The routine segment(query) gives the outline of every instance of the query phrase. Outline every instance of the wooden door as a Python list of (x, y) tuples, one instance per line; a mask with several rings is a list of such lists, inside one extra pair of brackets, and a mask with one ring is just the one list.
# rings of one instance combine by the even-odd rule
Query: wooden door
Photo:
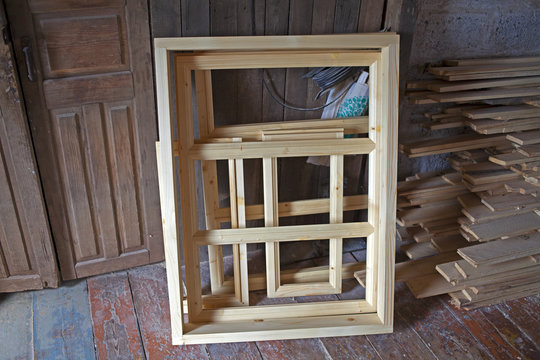
[(46, 204), (63, 279), (73, 279), (163, 260), (163, 253), (154, 143), (157, 137), (155, 114), (147, 2), (143, 0), (70, 0), (5, 0), (18, 65), (21, 70), (21, 81), (42, 178)]
[[(34, 158), (32, 144), (20, 96), (19, 86), (9, 43), (0, 40), (0, 112), (0, 292), (10, 292), (58, 286), (58, 272), (42, 195), (39, 180), (39, 176)], [(2, 12), (1, 21), (4, 29), (5, 20)]]

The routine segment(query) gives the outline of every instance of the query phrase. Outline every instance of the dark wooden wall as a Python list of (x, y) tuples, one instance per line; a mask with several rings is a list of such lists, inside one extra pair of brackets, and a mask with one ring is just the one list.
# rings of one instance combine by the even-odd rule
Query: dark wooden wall
[[(152, 37), (237, 36), (262, 35), (299, 35), (368, 32), (375, 32), (380, 30), (384, 21), (385, 0), (192, 0), (150, 0), (151, 29)], [(213, 81), (214, 113), (216, 125), (235, 124), (319, 118), (322, 111), (300, 111), (285, 109), (273, 100), (263, 86), (261, 70), (222, 70), (212, 72)], [(312, 198), (325, 197), (329, 168), (306, 164), (306, 158), (287, 158), (279, 161), (279, 201), (289, 201)], [(271, 69), (269, 73), (276, 91), (289, 103), (301, 107), (313, 107), (321, 105), (324, 100), (314, 101), (314, 96), (319, 90), (312, 81), (300, 78), (308, 69)], [(262, 173), (260, 160), (246, 160), (245, 164), (246, 204), (262, 203)], [(359, 159), (347, 158), (345, 167), (350, 169), (345, 195), (357, 193)], [(314, 223), (329, 220), (323, 216), (308, 216), (292, 219), (281, 219), (280, 224)], [(224, 199), (222, 206), (228, 205), (227, 183), (220, 183), (220, 198)], [(226, 164), (217, 164), (221, 178), (226, 178)]]

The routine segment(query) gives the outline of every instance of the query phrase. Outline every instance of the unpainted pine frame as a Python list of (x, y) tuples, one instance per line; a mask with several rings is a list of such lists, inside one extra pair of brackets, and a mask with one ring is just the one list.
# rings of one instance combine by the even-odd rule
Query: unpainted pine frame
[[(206, 161), (221, 159), (228, 159), (230, 169), (243, 158), (260, 158), (267, 154), (281, 157), (311, 155), (329, 155), (333, 158), (343, 157), (344, 154), (367, 154), (375, 148), (372, 140), (365, 139), (301, 140), (286, 140), (267, 143), (253, 142), (243, 143), (216, 139), (207, 143), (193, 144), (190, 149), (183, 152), (189, 158)], [(329, 275), (330, 281), (326, 283), (298, 284), (286, 284), (281, 286), (283, 296), (338, 293), (341, 285), (335, 278), (341, 278), (341, 266), (340, 238), (368, 236), (373, 230), (366, 222), (364, 229), (360, 226), (357, 230), (338, 237), (331, 236), (340, 233), (338, 228), (328, 226), (325, 237), (338, 244), (331, 244), (333, 249)], [(262, 234), (258, 234), (261, 230), (256, 228), (236, 230), (232, 229), (201, 231), (193, 234), (192, 241), (184, 242), (185, 253), (193, 260), (197, 254), (196, 245), (202, 245), (201, 238), (206, 234), (220, 234), (215, 245), (233, 245), (233, 250), (248, 243), (260, 242), (257, 237), (271, 235), (276, 231), (283, 235), (282, 229), (270, 229)], [(200, 289), (200, 274), (195, 268), (186, 266), (186, 284), (188, 295), (188, 310), (191, 302), (195, 307), (187, 313), (191, 322), (208, 322), (207, 313), (216, 311), (201, 308), (202, 296)], [(198, 55), (176, 55), (183, 60), (176, 63), (177, 83), (184, 88), (178, 91), (177, 103), (186, 106), (191, 103), (191, 71), (199, 71), (197, 63)], [(248, 304), (247, 296), (241, 300), (240, 292), (247, 291), (246, 277), (240, 270), (240, 263), (235, 261), (235, 295), (244, 304)], [(191, 164), (183, 167), (184, 185), (189, 184), (181, 193), (195, 194)], [(282, 235), (271, 237), (272, 242), (284, 241), (307, 240), (305, 233), (298, 233), (293, 237)], [(193, 128), (192, 115), (190, 110), (184, 117), (179, 113), (179, 128)], [(216, 64), (205, 62), (204, 70), (212, 66), (220, 66), (224, 54), (214, 56)], [(256, 317), (267, 317), (266, 308), (257, 309)], [(232, 204), (231, 209), (231, 220), (235, 223), (235, 210), (238, 204)], [(193, 206), (186, 205), (186, 209), (191, 212), (191, 219), (197, 217)], [(307, 233), (319, 235), (324, 232), (325, 225), (321, 225), (322, 230), (312, 230)], [(272, 54), (272, 66), (279, 66)], [(356, 147), (347, 146), (341, 142), (357, 144)], [(238, 250), (234, 253), (237, 259), (242, 259)], [(326, 311), (320, 314), (312, 311), (313, 315), (325, 315)], [(270, 58), (259, 53), (256, 57)], [(332, 198), (330, 203), (337, 202), (337, 198)], [(229, 183), (234, 184), (236, 180), (231, 179)], [(196, 224), (191, 224), (191, 228), (195, 229)], [(231, 198), (235, 198), (237, 194), (231, 194)], [(288, 56), (285, 63), (290, 64)], [(336, 183), (337, 175), (332, 177)], [(305, 53), (311, 56), (315, 52)], [(182, 151), (178, 155), (182, 160)], [(298, 230), (304, 227), (293, 227)], [(336, 171), (340, 168), (336, 163)], [(366, 300), (358, 300), (360, 304)], [(179, 150), (183, 148), (180, 142)], [(190, 164), (187, 158), (186, 164)], [(322, 238), (316, 237), (311, 240)]]
[[(236, 229), (246, 229), (245, 202), (243, 159), (228, 159), (229, 177), (230, 200), (231, 218), (231, 228)], [(233, 279), (234, 283), (235, 296), (240, 303), (244, 305), (249, 305), (248, 267), (247, 258), (247, 243), (242, 244), (232, 244), (233, 256), (233, 271), (234, 275)], [(233, 138), (232, 142), (241, 142), (241, 138)]]
[[(338, 294), (342, 292), (342, 238), (329, 238), (329, 276), (327, 282), (296, 283), (282, 284), (280, 278), (279, 242), (266, 242), (265, 247), (267, 282), (267, 294), (268, 298), (280, 297)], [(263, 178), (265, 221), (265, 226), (278, 226), (279, 214), (278, 209), (277, 186), (277, 158), (263, 158)], [(330, 162), (330, 186), (329, 207), (330, 223), (341, 223), (343, 219), (343, 155), (332, 155)], [(289, 131), (285, 130), (262, 131), (262, 141), (312, 139), (319, 140), (331, 138), (343, 139), (343, 128), (327, 129), (310, 129)]]
[[(210, 70), (195, 72), (195, 78), (197, 106), (197, 113), (199, 128), (199, 136), (202, 138), (208, 137), (214, 130), (213, 105), (211, 75)], [(216, 229), (220, 227), (220, 223), (217, 221), (214, 210), (219, 208), (219, 204), (217, 170), (217, 165), (215, 161), (202, 161), (202, 176), (206, 229)], [(221, 246), (209, 246), (208, 249), (210, 280), (211, 289), (212, 293), (216, 294), (222, 291), (224, 281), (223, 264), (223, 255)]]
[[(155, 39), (156, 80), (160, 137), (160, 193), (165, 243), (173, 344), (188, 344), (253, 340), (288, 339), (307, 337), (360, 335), (391, 332), (393, 324), (393, 295), (397, 149), (397, 93), (399, 36), (390, 33), (380, 34), (364, 34), (272, 37), (212, 38), (181, 38)], [(186, 194), (181, 200), (183, 223), (182, 230), (184, 238), (186, 268), (199, 269), (198, 248), (189, 241), (197, 228), (196, 220), (189, 208), (190, 201), (194, 203), (194, 185), (194, 161), (197, 157), (205, 159), (220, 159), (215, 147), (193, 143), (193, 124), (182, 124), (177, 145), (173, 137), (170, 94), (169, 71), (169, 51), (230, 52), (233, 62), (225, 64), (222, 57), (218, 56), (222, 68), (236, 68), (263, 67), (267, 65), (257, 54), (248, 54), (250, 64), (241, 63), (242, 57), (235, 56), (234, 52), (272, 52), (281, 59), (290, 51), (295, 53), (284, 67), (303, 66), (343, 66), (368, 64), (370, 68), (370, 92), (369, 137), (376, 149), (370, 153), (368, 203), (369, 223), (374, 225), (372, 234), (368, 238), (366, 269), (368, 285), (364, 302), (366, 313), (356, 312), (339, 315), (312, 316), (318, 311), (303, 304), (280, 305), (273, 308), (273, 312), (290, 311), (295, 317), (287, 318), (253, 319), (249, 312), (252, 307), (220, 308), (217, 313), (241, 311), (235, 321), (198, 323), (191, 321), (203, 313), (201, 297), (190, 295), (200, 293), (200, 283), (193, 282), (188, 289), (187, 303), (189, 322), (184, 324), (182, 300), (181, 273), (179, 254), (178, 228), (176, 220), (176, 190), (174, 184), (174, 162), (177, 155), (181, 166), (181, 193)], [(189, 80), (177, 85), (177, 107), (185, 111), (184, 116), (191, 120), (191, 91), (187, 91), (186, 85), (191, 86), (191, 71), (185, 66), (177, 80)], [(246, 158), (251, 155), (234, 146), (225, 149), (227, 158)], [(328, 144), (319, 151), (311, 148), (308, 154), (321, 155), (339, 144)], [(284, 155), (274, 147), (268, 156), (263, 146), (255, 157)], [(346, 147), (366, 145), (349, 143), (330, 155), (348, 155)], [(211, 70), (207, 61), (201, 64), (191, 64), (198, 70)], [(315, 50), (323, 52), (316, 58), (299, 50)], [(363, 54), (344, 52), (351, 50), (366, 50)], [(300, 316), (294, 309), (302, 309)], [(349, 224), (331, 224), (336, 227)], [(248, 316), (248, 320), (242, 320), (242, 316)]]

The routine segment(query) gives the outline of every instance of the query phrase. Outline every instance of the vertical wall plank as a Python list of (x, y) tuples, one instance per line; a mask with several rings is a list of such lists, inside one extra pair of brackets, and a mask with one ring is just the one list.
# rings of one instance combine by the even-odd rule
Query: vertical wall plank
[[(311, 34), (315, 35), (320, 34), (332, 34), (334, 25), (335, 0), (314, 0), (313, 5), (311, 25)], [(312, 80), (308, 81), (307, 95), (308, 103), (313, 107), (324, 105), (326, 97), (324, 95), (316, 101), (314, 100), (316, 95), (320, 89)], [(305, 119), (315, 119), (320, 118), (322, 114), (322, 110), (316, 111), (309, 111), (305, 113)]]
[[(262, 121), (263, 86), (262, 81), (262, 71), (258, 69), (245, 69), (238, 70), (237, 87), (236, 91), (238, 99), (237, 114), (237, 122), (241, 124), (248, 123), (258, 123)], [(254, 0), (254, 9), (251, 8), (252, 0), (237, 0), (237, 36), (264, 35), (265, 17), (265, 0)], [(256, 204), (261, 204), (263, 195), (262, 182), (262, 173), (261, 160), (257, 159), (244, 159), (245, 185), (245, 197), (247, 205)], [(254, 19), (254, 33), (252, 33), (252, 10)], [(254, 222), (258, 226), (262, 226), (262, 221)], [(248, 227), (252, 222), (248, 221)]]
[[(214, 117), (216, 126), (237, 123), (237, 109), (238, 105), (237, 86), (237, 72), (229, 70), (220, 70), (216, 71), (212, 71), (212, 88), (214, 103)], [(237, 36), (237, 19), (236, 14), (237, 6), (237, 1), (217, 0), (213, 0), (210, 5), (211, 16), (210, 20), (211, 30), (211, 36)]]
[(336, 0), (336, 6), (334, 20), (334, 33), (350, 33), (357, 32), (358, 24), (358, 17), (360, 9), (360, 0)]
[(181, 23), (182, 27), (182, 36), (186, 37), (201, 36), (210, 36), (210, 21), (209, 10), (210, 4), (209, 0), (181, 0), (181, 13), (182, 19)]
[(181, 4), (181, 0), (153, 0), (148, 2), (150, 7), (151, 29), (152, 37), (171, 37), (180, 36), (182, 33), (182, 23)]
[(385, 0), (362, 0), (360, 10), (358, 22), (358, 32), (376, 32), (381, 29), (383, 12), (384, 8)]
[[(289, 0), (277, 0), (275, 1), (266, 1), (265, 20), (265, 35), (286, 35), (288, 32)], [(265, 89), (263, 92), (263, 109), (262, 111), (263, 121), (279, 121), (283, 120), (284, 112), (283, 108), (273, 100)], [(273, 69), (268, 71), (268, 73), (272, 79), (272, 82), (276, 92), (282, 96), (285, 92), (285, 87), (286, 71), (283, 69)], [(269, 81), (270, 87), (272, 85)]]
[[(306, 163), (306, 158), (301, 157), (297, 158), (284, 158), (279, 160), (280, 168), (278, 169), (280, 202), (285, 199), (296, 200), (316, 197), (317, 191), (313, 188), (313, 184), (318, 184), (318, 171), (317, 167)], [(291, 0), (289, 10), (289, 27), (288, 31), (289, 35), (311, 35), (313, 6), (313, 0)], [(307, 102), (307, 84), (313, 80), (302, 79), (301, 76), (310, 69), (302, 68), (286, 69), (285, 100), (290, 104), (301, 107), (305, 107)], [(304, 119), (305, 112), (284, 108), (284, 120)], [(304, 216), (303, 220), (309, 223), (315, 223), (316, 215)], [(286, 219), (285, 224), (289, 221), (298, 224), (297, 219)], [(293, 173), (302, 175), (299, 177), (295, 177), (295, 181), (291, 181)], [(282, 244), (287, 248), (289, 245)]]
[[(311, 34), (312, 26), (313, 0), (291, 0), (289, 12), (289, 35), (307, 35)], [(286, 75), (285, 98), (287, 102), (295, 106), (302, 107), (306, 107), (307, 102), (307, 85), (311, 80), (302, 79), (302, 75), (307, 71), (305, 68), (292, 68), (286, 70)], [(284, 120), (296, 120), (305, 118), (305, 112), (284, 108)]]

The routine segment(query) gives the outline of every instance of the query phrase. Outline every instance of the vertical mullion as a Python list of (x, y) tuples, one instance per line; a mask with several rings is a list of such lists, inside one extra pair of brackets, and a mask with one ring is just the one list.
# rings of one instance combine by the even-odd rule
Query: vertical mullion
[(186, 284), (187, 292), (188, 314), (190, 322), (195, 322), (202, 309), (202, 297), (201, 286), (199, 249), (194, 243), (192, 237), (194, 233), (198, 228), (196, 209), (196, 197), (194, 164), (194, 160), (189, 157), (188, 153), (194, 142), (192, 102), (192, 93), (191, 70), (183, 65), (177, 65), (176, 72), (177, 106), (185, 111), (177, 113), (177, 117), (179, 133), (179, 145), (180, 152), (179, 156), (180, 172), (180, 194), (188, 196), (181, 196), (182, 224), (184, 251), (184, 257), (186, 273)]
[[(343, 167), (344, 155), (331, 155), (330, 160), (330, 213), (329, 211), (330, 224), (337, 224), (343, 222)], [(341, 292), (342, 284), (342, 238), (331, 238), (329, 241), (329, 283), (335, 288), (337, 292)]]
[(182, 275), (178, 237), (176, 193), (173, 148), (172, 144), (173, 138), (173, 120), (171, 116), (170, 95), (169, 60), (168, 51), (163, 48), (155, 48), (155, 54), (157, 106), (159, 123), (159, 134), (160, 140), (157, 153), (158, 174), (165, 254), (167, 279), (167, 285), (169, 296), (169, 304), (171, 315), (171, 331), (173, 343), (180, 343), (183, 335), (184, 315), (182, 303), (183, 290), (181, 284)]
[(372, 234), (367, 237), (366, 246), (366, 299), (370, 305), (376, 306), (377, 302), (377, 258), (378, 250), (377, 243), (379, 239), (379, 225), (380, 179), (380, 158), (381, 144), (377, 130), (381, 125), (381, 113), (382, 103), (381, 98), (382, 78), (380, 74), (380, 59), (371, 65), (369, 71), (369, 139), (375, 143), (375, 149), (369, 154), (368, 169), (368, 222), (373, 226), (374, 230)]
[[(245, 201), (244, 181), (243, 160), (241, 159), (236, 159), (235, 162), (236, 180), (237, 210), (238, 228), (246, 228)], [(238, 258), (240, 279), (240, 296), (239, 300), (245, 305), (249, 305), (249, 284), (247, 258), (247, 244), (240, 244), (238, 247)]]
[(395, 220), (396, 214), (397, 172), (397, 148), (398, 116), (397, 112), (398, 96), (398, 77), (399, 43), (395, 43), (381, 49), (381, 66), (380, 70), (381, 82), (380, 93), (384, 95), (377, 101), (381, 104), (381, 111), (378, 117), (378, 126), (381, 130), (378, 134), (380, 146), (376, 146), (375, 150), (379, 152), (380, 159), (379, 220), (378, 224), (379, 229), (378, 238), (377, 270), (378, 274), (377, 285), (377, 314), (385, 326), (393, 326), (394, 290), (395, 235), (396, 229)]
[[(199, 133), (201, 138), (206, 138), (211, 134), (214, 128), (213, 107), (211, 81), (211, 70), (199, 70), (195, 72), (195, 79), (197, 103), (197, 111), (199, 126)], [(218, 192), (217, 171), (216, 161), (202, 161), (202, 173), (206, 226), (207, 230), (219, 228), (219, 224), (215, 219), (215, 211), (218, 207), (219, 196)], [(214, 295), (219, 292), (223, 285), (224, 279), (222, 246), (208, 246), (209, 267), (211, 291)]]
[[(265, 227), (271, 227), (278, 226), (279, 221), (278, 214), (277, 168), (277, 158), (263, 158), (263, 178), (264, 200), (264, 211)], [(265, 244), (266, 250), (267, 292), (268, 297), (274, 297), (280, 285), (280, 271), (279, 248), (279, 242), (268, 242)]]
[[(231, 212), (231, 228), (246, 228), (243, 169), (243, 161), (240, 159), (228, 159), (229, 169), (230, 206)], [(233, 262), (234, 284), (235, 296), (242, 304), (249, 305), (248, 271), (247, 266), (247, 244), (232, 244), (233, 252)], [(238, 138), (233, 138), (233, 141), (242, 141)]]

